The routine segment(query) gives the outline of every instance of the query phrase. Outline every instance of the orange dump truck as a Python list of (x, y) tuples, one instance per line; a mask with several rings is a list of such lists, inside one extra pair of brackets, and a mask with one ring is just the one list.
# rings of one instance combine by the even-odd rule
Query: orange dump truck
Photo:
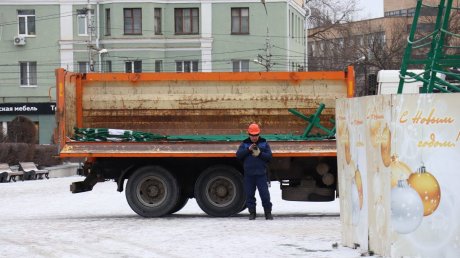
[[(268, 139), (273, 153), (273, 158), (269, 167), (269, 180), (281, 182), (282, 199), (297, 201), (330, 201), (336, 198), (337, 172), (334, 117), (336, 98), (352, 97), (354, 89), (354, 74), (352, 66), (346, 71), (316, 72), (177, 73), (126, 73), (83, 74), (68, 72), (63, 69), (56, 69), (57, 87), (57, 135), (61, 158), (76, 157), (85, 159), (84, 167), (78, 173), (86, 177), (83, 181), (73, 183), (70, 188), (73, 193), (90, 191), (96, 183), (111, 180), (116, 181), (118, 191), (125, 190), (128, 203), (135, 212), (144, 217), (156, 217), (171, 214), (180, 210), (190, 198), (195, 198), (202, 210), (211, 216), (222, 217), (237, 214), (245, 208), (245, 200), (242, 177), (243, 173), (242, 166), (234, 155), (241, 141), (247, 137), (246, 127), (253, 121), (261, 125), (263, 137)], [(105, 137), (99, 138), (94, 136), (99, 132), (105, 133)], [(116, 139), (110, 137), (117, 134), (123, 137)]]

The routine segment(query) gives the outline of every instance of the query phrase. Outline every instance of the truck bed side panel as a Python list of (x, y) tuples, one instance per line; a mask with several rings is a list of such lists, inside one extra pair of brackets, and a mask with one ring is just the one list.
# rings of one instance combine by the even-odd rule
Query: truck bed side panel
[[(303, 72), (297, 73), (282, 72), (278, 73), (244, 73), (156, 74), (151, 73), (131, 74), (86, 74), (66, 73), (64, 81), (64, 113), (58, 122), (64, 124), (67, 147), (62, 148), (61, 154), (80, 156), (90, 155), (98, 151), (98, 144), (102, 147), (103, 143), (95, 143), (84, 146), (69, 141), (75, 127), (127, 129), (166, 135), (200, 135), (239, 134), (244, 133), (248, 124), (254, 121), (262, 125), (263, 134), (302, 134), (308, 123), (290, 113), (288, 109), (293, 108), (307, 115), (313, 114), (321, 102), (326, 105), (321, 117), (323, 125), (329, 128), (333, 126), (329, 120), (335, 115), (335, 100), (347, 96), (350, 81), (344, 72)], [(176, 142), (165, 142), (162, 146), (169, 144), (176, 154), (181, 152), (181, 145)], [(124, 143), (125, 147), (113, 149), (113, 153), (129, 153), (130, 143)], [(162, 156), (165, 150), (151, 147), (147, 152)], [(215, 155), (223, 155), (229, 151), (224, 146), (222, 150), (216, 150)], [(200, 148), (187, 151), (200, 155)], [(291, 144), (293, 154), (297, 152), (295, 144)], [(310, 148), (305, 148), (304, 153), (308, 152)], [(328, 150), (329, 155), (336, 153)], [(109, 154), (107, 149), (103, 153)], [(149, 143), (153, 146), (158, 143)]]

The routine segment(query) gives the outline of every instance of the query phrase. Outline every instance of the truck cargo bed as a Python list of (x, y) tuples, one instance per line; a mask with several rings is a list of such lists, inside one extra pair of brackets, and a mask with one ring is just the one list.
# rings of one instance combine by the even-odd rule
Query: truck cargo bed
[[(262, 126), (262, 135), (273, 134), (301, 135), (309, 123), (291, 113), (288, 109), (294, 109), (302, 114), (309, 115), (313, 114), (321, 103), (326, 104), (321, 116), (321, 123), (330, 128), (335, 126), (330, 122), (335, 113), (335, 99), (353, 95), (353, 77), (342, 71), (332, 72), (294, 72), (200, 73), (151, 73), (129, 74), (112, 73), (98, 74), (94, 73), (86, 74), (71, 73), (58, 68), (57, 73), (58, 110), (57, 114), (60, 148), (60, 156), (65, 157), (106, 156), (115, 157), (129, 156), (170, 157), (190, 156), (197, 157), (231, 157), (238, 146), (238, 141), (218, 142), (157, 141), (148, 143), (122, 142), (72, 142), (74, 128), (109, 128), (140, 131), (162, 135), (243, 135), (249, 123), (256, 122)], [(335, 143), (332, 139), (323, 141), (281, 141), (272, 143), (274, 156), (335, 156)], [(317, 134), (316, 128), (311, 133)]]

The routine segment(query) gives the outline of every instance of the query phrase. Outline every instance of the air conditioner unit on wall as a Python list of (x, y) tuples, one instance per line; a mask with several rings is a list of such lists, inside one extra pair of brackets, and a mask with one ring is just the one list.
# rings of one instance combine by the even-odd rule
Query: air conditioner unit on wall
[(15, 36), (14, 39), (14, 45), (18, 46), (23, 45), (27, 44), (26, 43), (26, 39), (25, 36)]

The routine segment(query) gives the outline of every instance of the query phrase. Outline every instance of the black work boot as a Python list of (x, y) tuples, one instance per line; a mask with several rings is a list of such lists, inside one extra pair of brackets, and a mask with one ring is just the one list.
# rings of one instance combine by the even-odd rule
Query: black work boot
[(256, 216), (256, 209), (254, 208), (250, 208), (249, 211), (249, 220), (255, 220)]
[(266, 220), (273, 220), (273, 217), (271, 213), (271, 209), (264, 209), (265, 216)]

